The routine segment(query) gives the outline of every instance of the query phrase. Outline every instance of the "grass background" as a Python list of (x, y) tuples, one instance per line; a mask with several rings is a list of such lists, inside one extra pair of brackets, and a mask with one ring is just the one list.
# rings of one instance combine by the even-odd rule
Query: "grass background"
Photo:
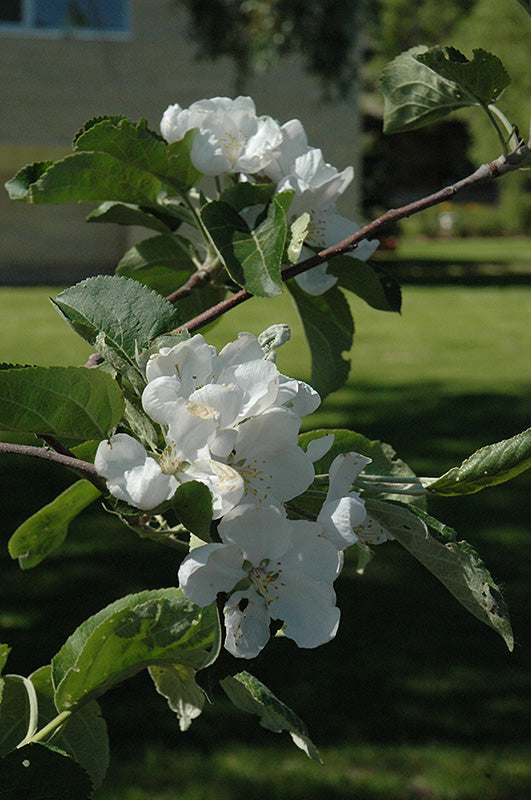
[[(234, 709), (220, 695), (185, 735), (179, 732), (175, 719), (143, 673), (107, 694), (101, 702), (111, 735), (111, 770), (96, 800), (135, 800), (275, 798), (355, 798), (359, 800), (527, 800), (531, 795), (531, 748), (529, 717), (531, 706), (529, 473), (505, 485), (465, 498), (433, 501), (430, 512), (452, 525), (478, 549), (504, 590), (512, 615), (517, 644), (511, 655), (494, 633), (464, 611), (448, 593), (395, 543), (383, 544), (362, 578), (348, 561), (337, 587), (343, 621), (337, 639), (327, 647), (302, 652), (288, 641), (275, 640), (251, 670), (306, 721), (326, 763), (324, 767), (309, 762), (284, 735), (274, 736)], [(310, 426), (349, 427), (391, 443), (419, 474), (435, 475), (459, 462), (477, 447), (515, 434), (530, 424), (531, 286), (405, 286), (402, 315), (383, 314), (351, 300), (357, 331), (348, 386), (326, 399)], [(62, 469), (5, 456), (0, 463), (3, 491), (1, 639), (13, 645), (8, 671), (26, 673), (46, 662), (81, 620), (126, 592), (175, 583), (177, 566), (163, 549), (136, 539), (95, 507), (75, 523), (63, 551), (25, 574), (7, 556), (5, 545), (15, 526), (72, 480)], [(65, 326), (46, 300), (58, 290), (6, 288), (0, 292), (0, 360), (40, 364), (82, 364), (90, 350)], [(241, 329), (257, 333), (275, 320), (292, 325), (292, 341), (279, 353), (279, 367), (288, 374), (307, 379), (310, 366), (300, 326), (286, 297), (268, 301), (252, 300), (213, 327), (207, 338), (219, 347)]]

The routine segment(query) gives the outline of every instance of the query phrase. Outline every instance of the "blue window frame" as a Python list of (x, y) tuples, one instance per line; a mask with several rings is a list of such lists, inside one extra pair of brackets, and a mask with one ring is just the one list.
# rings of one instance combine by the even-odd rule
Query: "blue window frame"
[(69, 34), (90, 38), (102, 37), (107, 38), (122, 38), (130, 33), (129, 8), (129, 0), (0, 0), (0, 34), (8, 33), (26, 35), (62, 35)]

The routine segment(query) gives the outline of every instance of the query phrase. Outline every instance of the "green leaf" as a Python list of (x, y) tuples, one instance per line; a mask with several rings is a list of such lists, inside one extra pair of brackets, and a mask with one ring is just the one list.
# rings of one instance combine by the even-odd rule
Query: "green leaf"
[(117, 274), (131, 275), (134, 271), (159, 267), (169, 267), (177, 273), (183, 273), (189, 275), (196, 270), (196, 266), (192, 260), (190, 251), (191, 247), (189, 241), (177, 235), (166, 234), (148, 238), (129, 249), (121, 259), (116, 270)]
[(260, 726), (277, 733), (287, 731), (296, 745), (304, 751), (309, 758), (322, 763), (319, 753), (309, 738), (306, 726), (294, 712), (277, 698), (265, 685), (246, 671), (224, 678), (220, 684), (234, 705), (245, 712), (260, 716)]
[(529, 0), (517, 0), (521, 6), (526, 12), (530, 17), (531, 15), (531, 1)]
[(331, 448), (322, 458), (315, 462), (315, 470), (316, 474), (328, 473), (333, 460), (340, 454), (355, 452), (371, 458), (371, 463), (364, 468), (363, 473), (371, 475), (385, 475), (401, 477), (414, 477), (415, 473), (406, 463), (396, 456), (396, 452), (389, 444), (376, 440), (371, 440), (361, 434), (345, 429), (321, 429), (304, 433), (299, 435), (298, 443), (305, 452), (310, 441), (329, 434), (334, 434), (334, 440)]
[[(11, 648), (6, 644), (0, 643), (0, 674), (1, 674), (5, 666)], [(1, 691), (0, 693), (0, 699), (1, 697)]]
[(54, 163), (48, 161), (26, 167), (9, 182), (8, 189), (11, 197), (34, 203), (89, 202), (100, 204), (109, 200), (142, 205), (156, 205), (168, 187), (171, 193), (188, 191), (202, 177), (192, 164), (190, 156), (195, 131), (189, 131), (183, 140), (168, 146), (160, 136), (148, 129), (144, 119), (135, 125), (122, 116), (94, 118), (75, 137), (75, 152)]
[(506, 482), (531, 467), (531, 427), (516, 436), (481, 448), (464, 461), (461, 466), (452, 468), (428, 487), (430, 492), (448, 496), (474, 493), (491, 486)]
[(37, 565), (47, 556), (61, 545), (67, 536), (69, 523), (92, 502), (99, 497), (100, 493), (93, 484), (85, 480), (80, 480), (70, 486), (51, 502), (34, 514), (18, 527), (9, 540), (8, 548), (11, 558), (19, 558), (19, 564), (22, 569), (29, 569)]
[(15, 176), (4, 185), (11, 200), (28, 200), (31, 185), (40, 179), (41, 177), (54, 162), (50, 160), (27, 165), (17, 172)]
[(180, 730), (185, 731), (189, 728), (193, 720), (201, 714), (205, 701), (205, 694), (195, 681), (195, 670), (190, 667), (178, 664), (167, 666), (154, 666), (149, 668), (149, 672), (158, 693), (165, 697), (171, 710), (175, 712), (178, 718)]
[(195, 185), (203, 175), (192, 164), (190, 154), (196, 131), (189, 131), (182, 140), (168, 146), (160, 135), (150, 130), (147, 126), (146, 120), (140, 120), (136, 125), (125, 118), (104, 118), (79, 135), (74, 142), (77, 150), (104, 152), (114, 157), (117, 162), (122, 161), (128, 165), (134, 165), (140, 172), (155, 176), (168, 185), (185, 191)]
[(21, 675), (6, 675), (0, 679), (0, 759), (19, 745), (24, 739), (28, 733), (30, 714), (36, 724), (36, 697), (28, 689), (28, 680)]
[(93, 795), (93, 788), (86, 772), (73, 760), (52, 747), (40, 744), (31, 744), (13, 752), (0, 761), (0, 800), (74, 800), (90, 800)]
[(293, 264), (297, 263), (301, 253), (304, 242), (308, 233), (308, 229), (311, 218), (310, 214), (304, 212), (290, 224), (290, 238), (286, 253), (288, 260)]
[(469, 60), (455, 48), (438, 46), (430, 48), (418, 46), (400, 55), (389, 64), (380, 77), (379, 86), (385, 98), (384, 113), (384, 132), (389, 134), (416, 128), (435, 122), (456, 109), (479, 104), (488, 105), (499, 96), (510, 80), (501, 62), (496, 56), (479, 49), (473, 51), (473, 60)]
[(333, 259), (328, 263), (327, 272), (337, 277), (339, 286), (352, 292), (368, 303), (372, 307), (380, 310), (400, 312), (401, 306), (401, 290), (397, 281), (381, 269), (347, 255), (342, 255)]
[(265, 205), (271, 200), (276, 188), (274, 183), (256, 184), (247, 181), (233, 184), (223, 191), (219, 199), (223, 202), (229, 205), (238, 212), (245, 208), (255, 205)]
[[(100, 707), (96, 701), (91, 701), (71, 715), (64, 726), (53, 737), (53, 744), (73, 758), (88, 774), (95, 789), (100, 786), (106, 774), (109, 763), (109, 745), (106, 722), (101, 715)], [(54, 694), (51, 676), (51, 665), (46, 665), (32, 674), (30, 679), (36, 690), (38, 701), (38, 728), (41, 729), (58, 715), (54, 700)]]
[(344, 351), (350, 351), (353, 342), (354, 324), (347, 301), (339, 289), (333, 287), (320, 296), (311, 296), (300, 289), (294, 280), (289, 280), (287, 284), (301, 318), (312, 356), (311, 385), (324, 397), (344, 385), (348, 376), (350, 364), (342, 355)]
[(113, 686), (148, 666), (169, 663), (179, 663), (199, 669), (211, 663), (212, 656), (219, 649), (219, 621), (215, 605), (201, 609), (186, 600), (177, 587), (143, 592), (122, 598), (86, 620), (71, 636), (52, 660), (52, 677), (55, 688), (55, 703), (60, 710), (72, 708), (95, 698)]
[(239, 285), (255, 296), (271, 297), (282, 293), (281, 265), (287, 233), (285, 213), (280, 203), (274, 198), (269, 205), (266, 218), (254, 229), (227, 203), (218, 200), (207, 204), (201, 209), (201, 217), (231, 278)]
[(190, 531), (204, 540), (210, 540), (210, 525), (212, 521), (212, 494), (206, 485), (198, 481), (187, 481), (180, 485), (173, 496), (171, 503), (181, 523)]
[(155, 204), (161, 191), (161, 181), (148, 172), (144, 172), (126, 162), (122, 162), (105, 152), (76, 152), (52, 164), (40, 178), (29, 186), (26, 199), (32, 203), (89, 202), (99, 204), (109, 199), (117, 201), (142, 204)]
[(390, 531), (397, 541), (425, 566), (467, 610), (502, 636), (511, 652), (514, 642), (508, 614), (501, 592), (476, 551), (465, 541), (458, 541), (456, 532), (428, 515), (419, 508), (374, 500), (366, 500), (367, 511)]
[(154, 230), (160, 233), (167, 234), (179, 226), (180, 220), (164, 211), (163, 207), (158, 207), (156, 212), (154, 207), (141, 207), (136, 204), (111, 201), (106, 201), (87, 216), (87, 222), (100, 222), (139, 226)]
[(102, 331), (105, 335), (107, 345), (113, 349), (119, 357), (134, 364), (134, 358), (137, 351), (147, 348), (156, 337), (168, 332), (179, 325), (181, 321), (178, 311), (164, 298), (135, 281), (122, 277), (100, 275), (83, 281), (59, 294), (54, 303), (65, 318), (78, 334), (92, 345), (96, 344), (97, 335)]
[(98, 370), (81, 367), (27, 367), (0, 371), (0, 429), (56, 436), (60, 438), (83, 440), (105, 438), (113, 427), (119, 422), (124, 410), (124, 403), (120, 387), (110, 376)]

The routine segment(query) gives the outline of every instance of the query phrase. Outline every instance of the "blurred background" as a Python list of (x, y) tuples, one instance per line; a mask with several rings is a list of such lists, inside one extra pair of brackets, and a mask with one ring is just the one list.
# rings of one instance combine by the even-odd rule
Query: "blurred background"
[[(509, 654), (495, 634), (473, 618), (395, 543), (384, 544), (361, 578), (349, 561), (337, 586), (343, 620), (336, 642), (314, 651), (301, 651), (277, 639), (251, 670), (304, 719), (325, 760), (324, 768), (307, 761), (285, 735), (275, 736), (231, 708), (220, 695), (185, 735), (145, 674), (139, 675), (101, 699), (111, 738), (111, 770), (96, 800), (295, 798), (382, 800), (527, 800), (531, 794), (531, 706), (529, 474), (469, 498), (434, 501), (429, 509), (477, 548), (505, 592), (516, 634), (515, 653)], [(481, 162), (498, 157), (498, 141), (479, 113), (463, 112), (424, 130), (385, 138), (381, 133), (383, 105), (375, 81), (388, 60), (415, 44), (451, 44), (469, 55), (479, 46), (500, 56), (513, 80), (499, 106), (526, 133), (530, 115), (529, 39), (531, 22), (515, 0), (249, 0), (1, 0), (0, 5), (0, 104), (0, 172), (4, 182), (26, 163), (66, 155), (73, 135), (88, 118), (104, 114), (124, 114), (135, 121), (144, 116), (154, 131), (166, 106), (218, 95), (251, 94), (260, 113), (302, 120), (310, 140), (338, 170), (354, 163), (357, 176), (339, 211), (360, 222), (462, 178)], [(420, 475), (438, 475), (483, 445), (514, 435), (529, 425), (531, 374), (531, 173), (522, 170), (491, 186), (432, 209), (389, 230), (375, 259), (403, 280), (403, 314), (383, 314), (351, 299), (356, 329), (349, 383), (326, 400), (310, 426), (348, 427), (390, 443)], [(134, 538), (95, 505), (73, 524), (65, 548), (30, 572), (21, 572), (5, 547), (14, 528), (70, 483), (73, 476), (57, 468), (4, 455), (0, 462), (3, 520), (0, 559), (0, 640), (12, 645), (8, 671), (26, 673), (48, 662), (67, 636), (87, 616), (129, 591), (175, 584), (177, 567), (163, 550)], [(94, 273), (109, 272), (140, 232), (117, 226), (84, 224), (89, 206), (26, 206), (9, 200), (0, 194), (0, 361), (36, 364), (82, 364), (91, 350), (57, 318), (47, 299), (62, 287)], [(258, 333), (273, 321), (288, 321), (294, 336), (278, 357), (281, 371), (307, 380), (310, 366), (299, 321), (287, 298), (247, 303), (211, 329), (209, 341), (220, 346), (242, 329)]]

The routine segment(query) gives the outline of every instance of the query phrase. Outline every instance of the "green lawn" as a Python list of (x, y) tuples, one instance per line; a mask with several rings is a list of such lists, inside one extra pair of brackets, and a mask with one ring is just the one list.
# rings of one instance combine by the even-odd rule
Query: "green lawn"
[[(384, 545), (361, 579), (349, 562), (337, 586), (343, 618), (336, 642), (313, 651), (302, 651), (278, 639), (252, 670), (305, 720), (325, 760), (324, 768), (309, 762), (287, 739), (260, 729), (253, 718), (243, 717), (220, 698), (182, 735), (161, 697), (154, 694), (145, 675), (138, 676), (101, 699), (110, 730), (112, 747), (110, 776), (95, 800), (228, 800), (278, 798), (321, 800), (527, 800), (531, 795), (531, 650), (529, 637), (531, 557), (529, 542), (529, 473), (507, 485), (463, 499), (437, 501), (431, 509), (476, 546), (503, 587), (512, 615), (518, 645), (510, 655), (495, 634), (465, 612), (438, 583), (395, 544)], [(510, 436), (529, 425), (531, 376), (531, 287), (408, 287), (404, 289), (403, 315), (382, 314), (352, 300), (357, 330), (348, 387), (326, 399), (311, 425), (348, 426), (391, 443), (422, 474), (437, 474), (483, 444)], [(47, 661), (80, 620), (127, 591), (173, 583), (177, 565), (153, 545), (135, 539), (96, 509), (75, 525), (63, 553), (24, 574), (2, 553), (0, 640), (13, 644), (9, 670), (30, 670)], [(46, 298), (57, 289), (1, 289), (0, 294), (0, 360), (44, 364), (82, 364), (90, 351), (61, 320)], [(207, 338), (219, 347), (241, 329), (257, 333), (273, 321), (286, 321), (293, 327), (293, 339), (279, 354), (279, 366), (285, 373), (308, 378), (309, 362), (299, 324), (286, 297), (271, 301), (250, 301), (213, 327)], [(70, 480), (62, 471), (11, 457), (0, 464), (4, 493), (4, 544), (16, 524)]]

